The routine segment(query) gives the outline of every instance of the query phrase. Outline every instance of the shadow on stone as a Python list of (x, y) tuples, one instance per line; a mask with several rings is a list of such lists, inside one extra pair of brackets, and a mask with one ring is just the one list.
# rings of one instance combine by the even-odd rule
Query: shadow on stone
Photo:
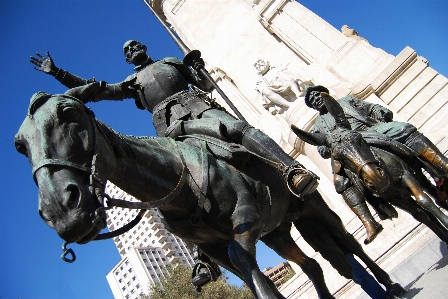
[(423, 273), (417, 277), (404, 288), (407, 290), (409, 290), (408, 293), (412, 290), (411, 287), (418, 281), (422, 278), (425, 273)]
[(417, 288), (413, 289), (409, 289), (407, 292), (402, 298), (409, 299), (413, 298), (420, 293), (423, 288)]
[(447, 264), (448, 266), (448, 249), (445, 243), (440, 243), (440, 250), (442, 254), (444, 257), (435, 265), (434, 269), (437, 270), (444, 268)]

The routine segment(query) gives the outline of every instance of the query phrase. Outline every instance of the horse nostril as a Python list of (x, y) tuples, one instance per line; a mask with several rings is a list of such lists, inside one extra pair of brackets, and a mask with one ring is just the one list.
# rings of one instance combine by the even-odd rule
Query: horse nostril
[(66, 188), (66, 193), (64, 194), (65, 200), (63, 204), (68, 209), (73, 209), (77, 208), (80, 200), (80, 191), (77, 185), (71, 184), (69, 184)]

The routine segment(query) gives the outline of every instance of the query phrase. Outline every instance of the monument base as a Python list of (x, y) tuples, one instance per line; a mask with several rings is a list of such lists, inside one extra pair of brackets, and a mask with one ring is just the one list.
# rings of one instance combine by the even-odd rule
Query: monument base
[[(448, 255), (448, 248), (433, 232), (421, 224), (415, 227), (408, 235), (397, 243), (383, 255), (379, 257), (376, 261), (390, 276), (393, 281), (399, 283), (405, 288), (411, 284), (430, 268), (444, 257)], [(326, 269), (325, 276), (327, 284), (335, 297), (347, 299), (350, 298), (366, 299), (371, 298), (361, 287), (352, 280), (348, 280), (339, 275), (334, 269)], [(317, 294), (311, 282), (305, 274), (296, 271), (298, 274), (285, 284), (281, 290), (282, 294), (289, 299), (301, 298), (312, 299), (318, 298)], [(322, 265), (326, 262), (318, 254), (310, 255)], [(368, 251), (368, 245), (363, 247)], [(408, 257), (403, 259), (404, 256)]]

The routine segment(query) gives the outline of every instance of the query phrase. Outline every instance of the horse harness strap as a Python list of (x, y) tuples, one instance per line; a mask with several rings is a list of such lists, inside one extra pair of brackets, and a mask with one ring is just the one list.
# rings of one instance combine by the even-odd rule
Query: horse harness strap
[(163, 198), (155, 202), (147, 203), (149, 202), (130, 202), (119, 199), (111, 198), (105, 194), (102, 194), (107, 197), (107, 201), (108, 207), (102, 209), (109, 209), (113, 207), (118, 207), (132, 209), (140, 209), (140, 211), (136, 217), (131, 221), (127, 224), (120, 228), (114, 231), (98, 235), (94, 240), (102, 240), (112, 238), (122, 234), (128, 231), (138, 224), (147, 210), (153, 208), (163, 205), (169, 202), (173, 199), (179, 194), (183, 187), (185, 182), (186, 175), (185, 166), (180, 178), (174, 190), (169, 194)]
[(172, 191), (167, 195), (165, 197), (154, 202), (131, 202), (119, 199), (112, 198), (108, 198), (107, 201), (108, 207), (118, 207), (132, 209), (148, 209), (155, 208), (168, 203), (169, 202), (179, 195), (185, 183), (186, 175), (186, 169), (185, 164), (180, 178), (173, 191)]
[(185, 183), (187, 175), (188, 169), (186, 166), (186, 163), (182, 154), (177, 148), (177, 146), (174, 141), (170, 139), (179, 154), (183, 168), (182, 167), (182, 172), (178, 182), (175, 187), (173, 191), (172, 191), (167, 195), (161, 199), (151, 202), (131, 202), (119, 199), (112, 198), (108, 198), (107, 201), (108, 207), (118, 207), (132, 209), (147, 209), (156, 208), (163, 205), (167, 204), (177, 196), (179, 195)]
[(146, 212), (146, 209), (141, 209), (138, 214), (133, 220), (122, 227), (114, 231), (97, 235), (94, 239), (95, 240), (103, 240), (113, 238), (122, 234), (128, 231), (138, 224), (143, 217)]
[(139, 209), (141, 210), (138, 214), (132, 221), (120, 228), (112, 232), (101, 234), (94, 238), (94, 240), (102, 240), (112, 238), (122, 234), (126, 232), (136, 226), (142, 218), (146, 210), (160, 206), (166, 204), (172, 200), (179, 195), (185, 183), (186, 178), (186, 174), (188, 171), (183, 155), (179, 152), (181, 159), (183, 167), (182, 171), (181, 176), (173, 191), (172, 191), (167, 195), (165, 197), (154, 202), (131, 202), (119, 199), (111, 198), (107, 194), (103, 194), (103, 196), (107, 197), (107, 208), (102, 209), (109, 209), (113, 207), (118, 207), (132, 209)]
[[(203, 229), (212, 235), (216, 236), (224, 240), (229, 240), (233, 238), (213, 228), (209, 225), (203, 221), (202, 216), (203, 211), (206, 200), (209, 201), (206, 196), (208, 187), (208, 176), (209, 178), (208, 169), (209, 171), (208, 155), (206, 145), (206, 141), (201, 140), (201, 148), (200, 155), (201, 159), (202, 181), (200, 187), (194, 179), (193, 180), (197, 188), (198, 203), (195, 211), (192, 216), (185, 220), (177, 221), (177, 224), (185, 223), (186, 226), (191, 224), (199, 228)], [(177, 147), (177, 145), (173, 139), (169, 139), (173, 144), (178, 152), (181, 158), (182, 162), (184, 166), (188, 172), (188, 168), (183, 155)], [(169, 224), (166, 225), (169, 227)]]
[[(117, 207), (133, 209), (141, 209), (138, 215), (130, 222), (124, 226), (112, 232), (101, 234), (94, 238), (94, 240), (102, 240), (115, 237), (131, 229), (139, 223), (145, 212), (149, 209), (158, 207), (168, 203), (169, 202), (179, 195), (185, 183), (187, 175), (186, 175), (189, 171), (183, 155), (177, 147), (177, 145), (174, 140), (170, 139), (171, 142), (181, 158), (183, 168), (181, 176), (173, 191), (163, 198), (154, 202), (130, 202), (119, 199), (111, 198), (107, 194), (102, 194), (107, 197), (107, 203), (108, 207), (103, 209), (108, 209), (113, 207)], [(197, 207), (192, 217), (186, 220), (188, 224), (192, 224), (203, 229), (216, 236), (222, 239), (228, 240), (232, 238), (214, 229), (202, 221), (202, 214), (204, 205), (206, 198), (205, 194), (208, 187), (208, 155), (206, 151), (206, 144), (204, 140), (202, 143), (201, 157), (202, 173), (202, 181), (201, 186), (198, 186), (198, 195), (199, 199)]]
[(32, 169), (32, 174), (35, 181), (36, 181), (35, 174), (40, 168), (51, 165), (61, 166), (65, 166), (79, 170), (85, 172), (91, 173), (91, 168), (78, 164), (66, 160), (58, 159), (42, 159), (42, 160), (35, 164)]
[[(183, 169), (181, 176), (174, 190), (169, 194), (163, 198), (154, 202), (130, 202), (119, 199), (109, 198), (107, 200), (108, 207), (119, 207), (133, 209), (143, 209), (136, 218), (123, 227), (112, 232), (99, 235), (93, 240), (101, 240), (117, 236), (127, 231), (136, 225), (141, 220), (140, 214), (143, 215), (146, 210), (160, 206), (168, 203), (178, 195), (184, 186), (187, 175), (186, 175), (189, 171), (182, 152), (177, 147), (177, 145), (173, 139), (170, 140), (181, 158)], [(177, 222), (181, 223), (185, 222), (185, 225), (193, 224), (194, 226), (199, 227), (207, 231), (207, 232), (225, 240), (230, 240), (231, 237), (218, 231), (207, 224), (202, 219), (202, 213), (204, 209), (204, 205), (206, 200), (206, 195), (208, 187), (208, 155), (206, 149), (206, 145), (205, 141), (201, 141), (201, 151), (202, 179), (201, 186), (198, 186), (198, 196), (199, 198), (197, 208), (191, 217), (187, 219)]]

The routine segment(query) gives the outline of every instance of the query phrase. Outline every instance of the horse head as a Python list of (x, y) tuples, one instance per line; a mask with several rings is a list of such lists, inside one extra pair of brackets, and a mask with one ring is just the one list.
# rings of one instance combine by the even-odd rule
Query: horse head
[(375, 194), (381, 194), (390, 186), (390, 179), (384, 164), (381, 160), (370, 147), (359, 132), (352, 130), (343, 111), (343, 109), (336, 100), (324, 93), (323, 98), (328, 111), (333, 117), (336, 123), (336, 128), (332, 131), (328, 133), (316, 133), (303, 131), (292, 124), (292, 131), (301, 139), (310, 144), (317, 146), (325, 146), (330, 148), (334, 174), (340, 172), (343, 165), (345, 171), (350, 173), (358, 178), (362, 184)]
[(44, 92), (38, 92), (32, 96), (27, 116), (15, 137), (15, 144), (17, 151), (27, 156), (32, 167), (32, 174), (39, 191), (39, 213), (46, 224), (55, 229), (60, 237), (68, 242), (86, 243), (95, 237), (105, 225), (104, 219), (98, 219), (98, 209), (100, 205), (99, 200), (91, 200), (96, 197), (94, 189), (98, 189), (92, 181), (97, 181), (92, 173), (93, 159), (96, 149), (96, 136), (93, 113), (84, 105), (83, 101), (68, 94), (58, 95), (51, 95)]

